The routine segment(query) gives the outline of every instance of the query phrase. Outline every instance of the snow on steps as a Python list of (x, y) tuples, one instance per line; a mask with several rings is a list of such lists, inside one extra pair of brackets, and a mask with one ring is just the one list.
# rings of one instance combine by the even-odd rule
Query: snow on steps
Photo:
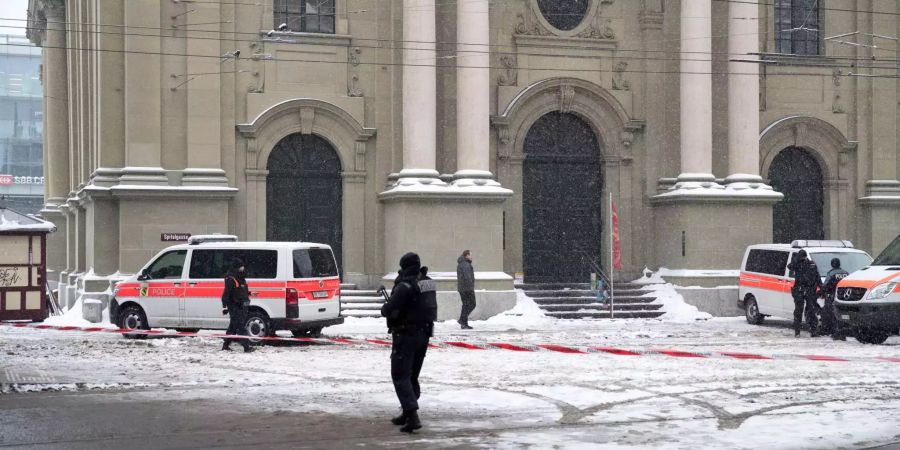
[(359, 290), (356, 285), (343, 284), (341, 287), (341, 299), (342, 315), (346, 317), (380, 317), (380, 311), (381, 307), (384, 302), (383, 297), (377, 291), (371, 290)]
[[(581, 319), (588, 318), (595, 319), (610, 318), (611, 315), (607, 305), (598, 303), (596, 297), (596, 293), (590, 290), (588, 284), (574, 283), (570, 284), (552, 283), (543, 284), (526, 284), (515, 286), (524, 290), (526, 295), (532, 299), (548, 316), (565, 319)], [(649, 296), (643, 296), (648, 293), (643, 286), (627, 283), (615, 285), (614, 307), (614, 316), (618, 318), (655, 318), (663, 315), (662, 304), (657, 302), (655, 297)]]

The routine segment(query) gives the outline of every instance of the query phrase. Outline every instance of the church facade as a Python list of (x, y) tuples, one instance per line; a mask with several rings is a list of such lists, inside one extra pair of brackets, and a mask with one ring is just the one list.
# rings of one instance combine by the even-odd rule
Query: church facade
[(523, 273), (526, 282), (582, 282), (610, 265), (611, 202), (617, 206), (622, 265), (615, 277), (637, 277), (643, 268), (669, 268), (684, 284), (729, 284), (747, 244), (798, 239), (848, 239), (869, 252), (879, 252), (900, 230), (897, 42), (888, 38), (900, 34), (900, 7), (890, 2), (782, 0), (759, 2), (712, 0), (389, 0), (289, 0), (182, 2), (155, 0), (30, 0), (29, 37), (43, 48), (46, 195), (43, 216), (58, 225), (47, 256), (57, 282), (74, 287), (87, 276), (135, 272), (176, 234), (232, 233), (245, 240), (304, 240), (331, 244), (348, 282), (376, 286), (406, 251), (417, 251), (434, 272), (452, 272), (459, 252), (471, 248), (485, 289), (511, 290), (513, 273)]

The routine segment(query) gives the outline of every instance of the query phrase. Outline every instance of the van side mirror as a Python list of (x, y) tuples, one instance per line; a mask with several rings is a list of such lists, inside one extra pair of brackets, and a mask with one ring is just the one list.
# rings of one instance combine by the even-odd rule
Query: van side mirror
[(149, 271), (149, 269), (144, 269), (138, 277), (138, 281), (143, 281), (151, 279)]

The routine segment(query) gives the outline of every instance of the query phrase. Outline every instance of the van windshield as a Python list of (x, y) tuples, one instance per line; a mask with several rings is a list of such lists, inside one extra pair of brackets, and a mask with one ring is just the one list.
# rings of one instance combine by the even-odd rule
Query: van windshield
[(817, 265), (820, 276), (825, 277), (831, 268), (831, 259), (838, 258), (841, 263), (841, 267), (849, 273), (852, 273), (862, 268), (866, 267), (872, 263), (872, 258), (868, 255), (864, 253), (850, 253), (828, 252), (822, 253), (810, 253), (810, 256)]
[(338, 270), (332, 252), (328, 249), (322, 249), (313, 248), (309, 249), (298, 249), (293, 251), (294, 278), (309, 278), (332, 277), (338, 276)]
[(871, 265), (883, 266), (896, 265), (900, 265), (900, 236), (899, 236), (890, 244), (889, 244), (875, 260)]

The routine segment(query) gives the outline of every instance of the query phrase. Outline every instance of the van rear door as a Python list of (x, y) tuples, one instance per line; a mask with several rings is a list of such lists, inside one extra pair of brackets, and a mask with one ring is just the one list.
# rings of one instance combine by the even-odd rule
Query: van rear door
[(300, 321), (336, 318), (340, 313), (339, 297), (340, 279), (336, 261), (330, 248), (325, 247), (297, 249), (292, 250), (293, 270), (293, 278), (287, 286), (298, 290), (298, 300), (299, 317)]

